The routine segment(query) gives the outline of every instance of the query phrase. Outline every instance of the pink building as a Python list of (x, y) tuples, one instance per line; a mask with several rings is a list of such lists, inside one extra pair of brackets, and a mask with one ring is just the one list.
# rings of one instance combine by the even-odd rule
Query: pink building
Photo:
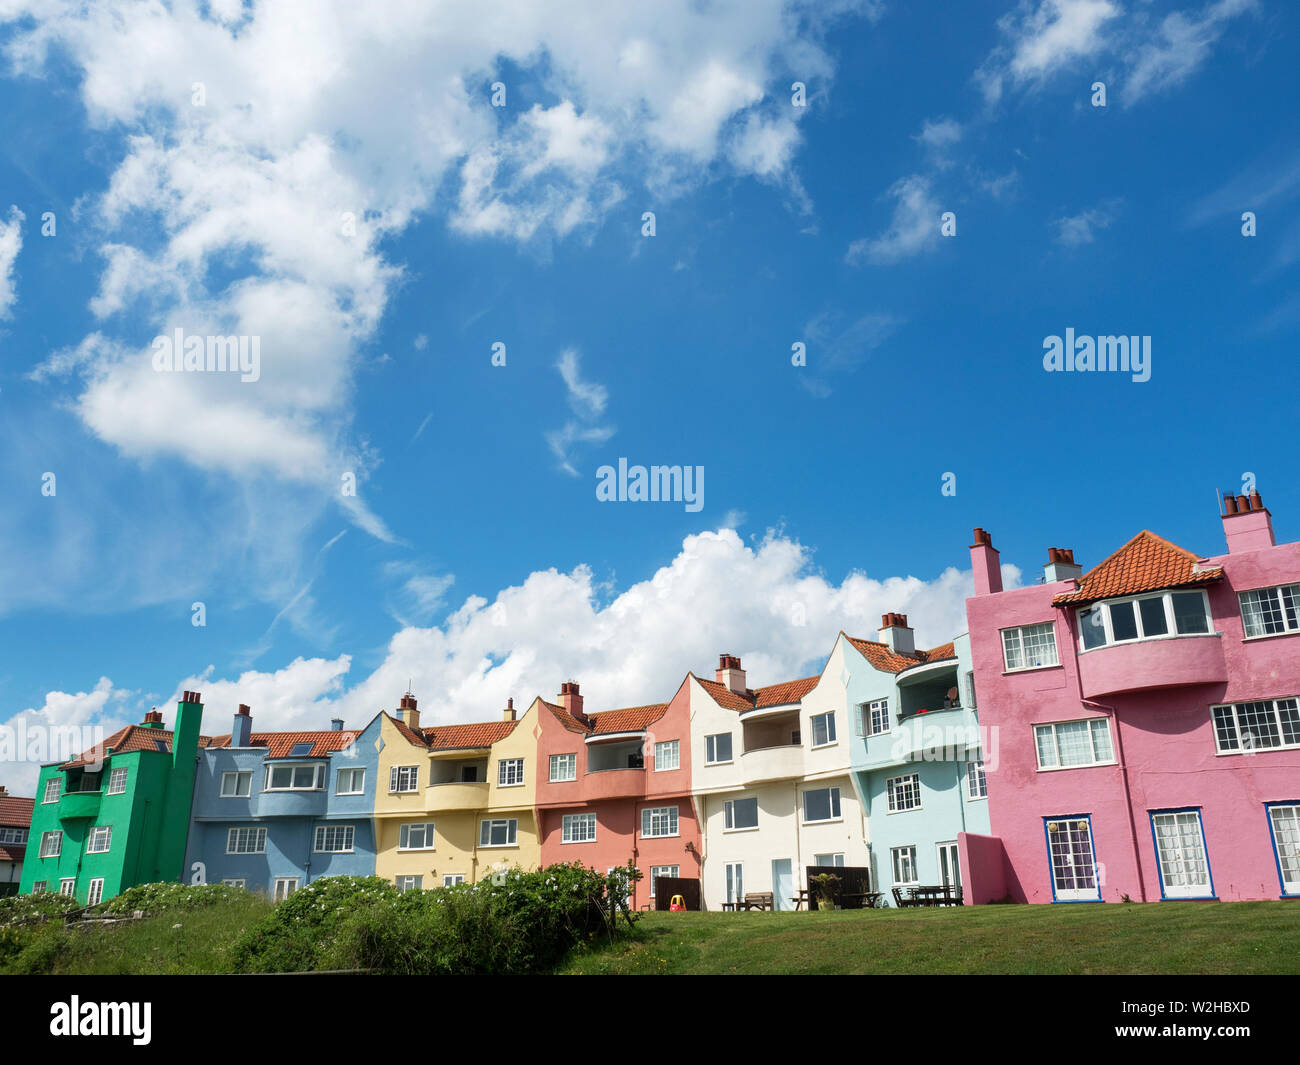
[(1279, 898), (1300, 893), (1300, 542), (1276, 545), (1270, 515), (1254, 493), (1225, 499), (1223, 524), (1228, 553), (1202, 558), (1144, 530), (1085, 575), (1067, 550), (1051, 548), (1044, 583), (1003, 591), (998, 554), (988, 533), (977, 528), (971, 549), (976, 595), (966, 602), (981, 717), (993, 757), (986, 754), (991, 835), (961, 837), (961, 856), (975, 903), (1007, 898), (1021, 902)]
[(671, 702), (587, 714), (577, 682), (564, 683), (557, 704), (538, 699), (538, 780), (535, 799), (541, 847), (541, 865), (576, 861), (602, 872), (632, 862), (644, 875), (634, 888), (633, 905), (654, 905), (654, 876), (700, 877), (700, 835), (691, 795), (689, 687), (685, 682)]

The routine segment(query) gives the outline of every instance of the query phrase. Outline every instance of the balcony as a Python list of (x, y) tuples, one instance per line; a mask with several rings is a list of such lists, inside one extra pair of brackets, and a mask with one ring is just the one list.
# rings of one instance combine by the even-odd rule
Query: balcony
[(328, 795), (324, 789), (312, 789), (310, 790), (264, 790), (256, 794), (250, 804), (250, 815), (257, 817), (315, 817), (325, 815)]
[(583, 800), (590, 801), (602, 799), (639, 798), (643, 796), (645, 791), (645, 768), (610, 768), (589, 771), (584, 775)]
[(1108, 645), (1080, 653), (1077, 658), (1083, 695), (1087, 699), (1155, 689), (1227, 683), (1227, 670), (1221, 640), (1216, 634), (1155, 639)]
[(486, 809), (490, 784), (485, 780), (480, 781), (435, 783), (425, 789), (426, 807), (427, 811), (472, 811)]
[(98, 790), (92, 791), (74, 791), (65, 793), (60, 797), (58, 805), (58, 816), (60, 820), (69, 820), (83, 818), (94, 818), (98, 816), (101, 803), (102, 793)]
[(802, 746), (797, 744), (786, 744), (777, 746), (762, 747), (746, 750), (741, 757), (741, 767), (744, 784), (751, 785), (784, 779), (801, 778), (804, 774), (804, 754)]

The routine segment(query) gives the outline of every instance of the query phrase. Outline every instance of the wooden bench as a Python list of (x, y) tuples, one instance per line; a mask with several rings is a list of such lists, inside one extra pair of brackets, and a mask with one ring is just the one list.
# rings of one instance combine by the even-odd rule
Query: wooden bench
[(774, 910), (774, 892), (757, 892), (755, 893), (746, 893), (742, 906), (744, 910)]
[(902, 907), (915, 906), (934, 906), (963, 905), (963, 894), (960, 886), (952, 885), (924, 885), (915, 887), (902, 889), (895, 887), (893, 891), (896, 906)]

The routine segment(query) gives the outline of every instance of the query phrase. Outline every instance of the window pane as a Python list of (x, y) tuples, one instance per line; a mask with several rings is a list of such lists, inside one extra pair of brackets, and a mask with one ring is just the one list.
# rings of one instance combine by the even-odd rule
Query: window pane
[(1213, 708), (1212, 715), (1219, 749), (1225, 751), (1239, 749), (1239, 745), (1232, 707), (1227, 706)]
[(1019, 668), (1023, 665), (1023, 659), (1020, 648), (1019, 629), (1008, 629), (1002, 631), (1003, 639), (1005, 667), (1009, 670)]
[(818, 789), (804, 792), (804, 821), (810, 821), (829, 820), (833, 815), (831, 789)]
[(733, 800), (731, 804), (732, 814), (732, 828), (756, 828), (758, 824), (758, 804), (757, 797)]
[(1204, 598), (1200, 592), (1174, 592), (1172, 596), (1176, 627), (1178, 634), (1205, 633), (1209, 631), (1208, 621), (1205, 614)]
[(1079, 612), (1079, 626), (1085, 650), (1104, 645), (1106, 641), (1103, 612), (1101, 607), (1092, 607)]
[(1089, 722), (1091, 728), (1093, 748), (1096, 762), (1114, 761), (1108, 722), (1104, 719), (1094, 719)]
[(1091, 741), (1089, 737), (1089, 727), (1086, 721), (1060, 723), (1055, 726), (1061, 766), (1074, 766), (1088, 764), (1094, 760)]
[(1058, 765), (1052, 726), (1036, 726), (1035, 732), (1040, 767), (1054, 767)]
[(1236, 705), (1237, 718), (1243, 745), (1248, 749), (1274, 748), (1280, 745), (1281, 740), (1272, 702), (1253, 702)]
[(1168, 633), (1168, 624), (1165, 609), (1164, 596), (1139, 600), (1139, 605), (1143, 635), (1149, 637), (1164, 635)]
[(1281, 726), (1283, 744), (1300, 744), (1300, 703), (1295, 699), (1284, 699), (1277, 702)]
[(1136, 617), (1133, 601), (1109, 604), (1110, 616), (1113, 638), (1116, 642), (1120, 641), (1136, 639), (1138, 635)]

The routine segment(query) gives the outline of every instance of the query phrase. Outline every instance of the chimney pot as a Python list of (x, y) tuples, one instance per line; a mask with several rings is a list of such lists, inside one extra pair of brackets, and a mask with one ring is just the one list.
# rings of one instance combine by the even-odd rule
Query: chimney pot
[(1225, 538), (1229, 554), (1261, 550), (1277, 546), (1269, 511), (1264, 506), (1258, 489), (1252, 489), (1250, 495), (1224, 496), (1225, 511), (1222, 516)]
[(970, 548), (975, 592), (976, 596), (999, 593), (1003, 590), (998, 551), (993, 547), (990, 532), (977, 526), (973, 531), (974, 542)]
[(1224, 516), (1237, 513), (1238, 511), (1235, 497), (1229, 493), (1225, 493), (1223, 497), (1224, 507)]
[(1236, 500), (1237, 508), (1238, 512), (1247, 512), (1251, 509), (1249, 497), (1245, 495), (1237, 495)]
[(233, 720), (232, 731), (230, 743), (231, 747), (242, 748), (251, 746), (251, 716), (250, 707), (246, 704), (240, 704)]
[(1249, 498), (1251, 509), (1255, 511), (1264, 509), (1261, 497), (1257, 489), (1252, 489)]
[(331, 721), (331, 731), (342, 731), (343, 729), (344, 722), (342, 718), (333, 718)]

